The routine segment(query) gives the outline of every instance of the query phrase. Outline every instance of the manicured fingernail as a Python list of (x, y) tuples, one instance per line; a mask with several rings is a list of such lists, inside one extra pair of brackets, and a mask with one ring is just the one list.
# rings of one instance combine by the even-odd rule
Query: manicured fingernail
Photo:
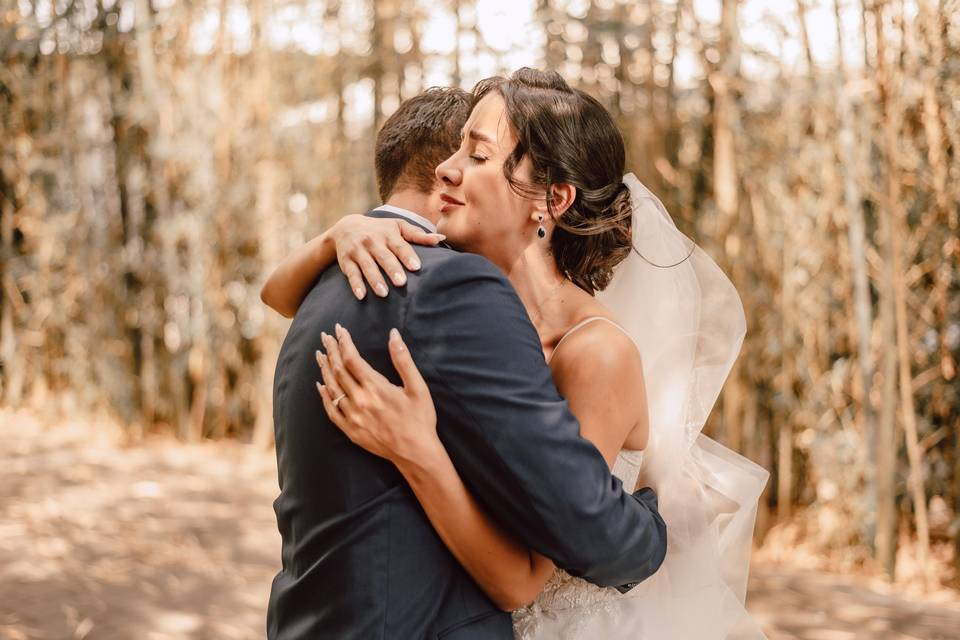
[(375, 287), (376, 293), (381, 297), (386, 297), (388, 292), (386, 285), (382, 283), (378, 283)]
[(335, 323), (335, 332), (338, 337), (342, 337), (343, 328), (339, 323)]
[(417, 270), (421, 268), (421, 264), (419, 260), (414, 259), (410, 261), (409, 265), (410, 269), (415, 270)]
[(322, 394), (324, 389), (324, 385), (323, 385), (318, 381), (317, 383), (316, 381), (316, 386), (319, 392)]
[(398, 271), (393, 274), (393, 279), (395, 284), (399, 286), (405, 284), (406, 279), (404, 274)]
[(358, 287), (354, 289), (355, 296), (356, 296), (358, 300), (362, 300), (364, 296), (365, 292), (362, 288)]
[(322, 354), (320, 350), (316, 350), (315, 352), (315, 356), (318, 363), (321, 363)]
[(390, 330), (390, 338), (393, 342), (395, 347), (398, 351), (402, 351), (404, 348), (402, 339), (399, 332), (395, 327)]
[(446, 239), (446, 235), (438, 233), (434, 233), (430, 235), (432, 235), (442, 241)]

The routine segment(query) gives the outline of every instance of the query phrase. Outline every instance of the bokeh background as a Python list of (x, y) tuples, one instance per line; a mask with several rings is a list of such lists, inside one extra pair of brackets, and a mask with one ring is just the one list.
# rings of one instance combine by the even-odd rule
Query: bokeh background
[(377, 205), (372, 166), (374, 133), (401, 101), (434, 84), (463, 86), (525, 65), (554, 68), (613, 112), (628, 142), (629, 166), (666, 204), (679, 226), (704, 247), (734, 280), (747, 310), (748, 338), (705, 432), (772, 471), (759, 504), (750, 605), (774, 638), (960, 638), (960, 280), (960, 1), (935, 0), (0, 0), (0, 493), (0, 638), (261, 637), (266, 591), (279, 559), (270, 503), (276, 492), (270, 400), (274, 360), (287, 323), (259, 302), (259, 287), (281, 257), (341, 217)]

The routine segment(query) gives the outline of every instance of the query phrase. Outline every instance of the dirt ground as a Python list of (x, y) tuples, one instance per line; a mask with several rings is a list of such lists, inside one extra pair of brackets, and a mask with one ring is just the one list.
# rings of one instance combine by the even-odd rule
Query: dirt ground
[[(234, 442), (185, 446), (159, 437), (129, 448), (119, 444), (115, 432), (78, 423), (44, 426), (28, 414), (0, 410), (0, 639), (240, 639), (264, 637), (265, 609), (270, 582), (279, 565), (279, 539), (271, 506), (277, 491), (274, 456)], [(747, 604), (772, 640), (921, 639), (960, 639), (960, 598), (937, 603), (910, 598), (880, 587), (865, 576), (839, 576), (754, 562)]]

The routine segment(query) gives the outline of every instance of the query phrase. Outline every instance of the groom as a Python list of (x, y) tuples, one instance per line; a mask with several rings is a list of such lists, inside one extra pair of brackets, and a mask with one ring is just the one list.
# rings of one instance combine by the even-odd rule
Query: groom
[[(657, 571), (666, 553), (666, 530), (651, 488), (629, 495), (611, 475), (600, 451), (580, 436), (578, 423), (556, 390), (536, 333), (505, 275), (484, 258), (442, 247), (417, 247), (422, 267), (411, 274), (406, 287), (358, 301), (338, 268), (325, 271), (299, 308), (279, 355), (274, 388), (274, 413), (281, 494), (274, 505), (282, 538), (282, 569), (273, 581), (266, 626), (270, 639), (342, 638), (483, 640), (512, 638), (510, 615), (496, 608), (444, 546), (395, 466), (355, 446), (328, 420), (315, 384), (320, 375), (314, 356), (322, 330), (332, 334), (336, 322), (348, 328), (365, 360), (399, 385), (386, 347), (389, 329), (399, 328), (432, 393), (438, 416), (438, 433), (469, 490), (504, 530), (573, 574), (624, 592)], [(459, 89), (432, 89), (403, 103), (378, 133), (376, 167), (381, 198), (387, 203), (367, 215), (403, 219), (432, 232), (439, 203), (434, 167), (457, 148), (471, 97)]]

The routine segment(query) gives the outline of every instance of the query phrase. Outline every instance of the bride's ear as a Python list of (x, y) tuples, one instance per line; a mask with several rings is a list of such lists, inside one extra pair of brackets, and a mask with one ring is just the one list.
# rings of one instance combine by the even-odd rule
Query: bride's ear
[(551, 186), (551, 203), (554, 215), (558, 217), (562, 215), (573, 203), (576, 197), (576, 187), (568, 183), (556, 183)]
[[(551, 204), (554, 219), (561, 217), (572, 204), (576, 196), (576, 187), (568, 183), (556, 183), (551, 186), (551, 191), (552, 197)], [(545, 197), (543, 200), (536, 200), (533, 210), (530, 217), (532, 221), (542, 223), (546, 220), (551, 220), (550, 211), (547, 206), (547, 201)]]

